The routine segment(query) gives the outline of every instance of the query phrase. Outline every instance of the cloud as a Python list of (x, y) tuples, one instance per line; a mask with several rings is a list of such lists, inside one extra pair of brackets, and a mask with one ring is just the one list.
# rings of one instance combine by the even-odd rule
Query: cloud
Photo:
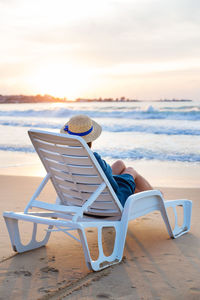
[[(83, 67), (100, 70), (101, 75), (111, 76), (111, 72), (103, 73), (104, 69), (118, 70), (119, 65), (127, 65), (127, 70), (123, 74), (124, 78), (130, 76), (128, 67), (135, 64), (148, 65), (179, 62), (181, 61), (189, 70), (194, 67), (193, 60), (198, 60), (200, 51), (200, 1), (196, 0), (107, 0), (98, 1), (90, 0), (83, 1), (79, 0), (70, 1), (60, 0), (27, 1), (23, 0), (4, 1), (0, 0), (0, 32), (1, 38), (0, 61), (5, 71), (5, 64), (8, 64), (8, 71), (4, 73), (5, 77), (18, 75), (16, 68), (27, 71), (41, 67), (51, 63), (62, 63), (64, 68), (69, 63)], [(13, 75), (11, 65), (13, 63)], [(168, 71), (163, 69), (166, 75)]]
[[(124, 1), (109, 2), (112, 7), (112, 14), (102, 17), (102, 14), (96, 15), (91, 15), (87, 18), (65, 20), (62, 23), (53, 21), (52, 23), (39, 22), (35, 19), (36, 24), (32, 27), (28, 23), (18, 31), (19, 39), (25, 43), (27, 48), (27, 40), (30, 44), (30, 51), (34, 53), (34, 47), (41, 49), (41, 55), (43, 55), (44, 51), (48, 51), (49, 55), (54, 55), (56, 50), (60, 56), (69, 56), (79, 61), (83, 60), (88, 63), (107, 64), (120, 62), (137, 61), (141, 62), (145, 61), (170, 60), (179, 57), (198, 56), (200, 45), (200, 21), (197, 17), (200, 10), (200, 3), (196, 1), (193, 2), (184, 0), (182, 1)], [(48, 14), (48, 10), (44, 18), (45, 21)]]

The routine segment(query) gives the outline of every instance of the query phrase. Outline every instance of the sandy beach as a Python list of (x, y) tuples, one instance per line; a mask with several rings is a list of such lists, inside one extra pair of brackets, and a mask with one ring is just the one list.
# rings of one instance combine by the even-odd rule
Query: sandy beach
[[(165, 199), (188, 199), (193, 200), (192, 225), (189, 233), (175, 240), (170, 239), (159, 213), (155, 212), (130, 223), (127, 235), (123, 261), (119, 264), (95, 273), (88, 270), (85, 264), (83, 251), (80, 244), (61, 233), (52, 235), (46, 247), (22, 254), (16, 254), (12, 250), (6, 227), (1, 213), (6, 210), (22, 211), (41, 180), (39, 177), (12, 176), (0, 175), (0, 182), (1, 197), (0, 206), (0, 246), (0, 299), (35, 299), (144, 299), (200, 299), (200, 235), (199, 224), (200, 204), (199, 199), (200, 189), (194, 188), (160, 188), (164, 194)], [(49, 185), (41, 197), (56, 197), (53, 188)], [(30, 226), (20, 224), (24, 234), (24, 241), (28, 241)], [(90, 231), (90, 241), (95, 251), (95, 233)], [(109, 244), (109, 231), (105, 237), (105, 244)]]

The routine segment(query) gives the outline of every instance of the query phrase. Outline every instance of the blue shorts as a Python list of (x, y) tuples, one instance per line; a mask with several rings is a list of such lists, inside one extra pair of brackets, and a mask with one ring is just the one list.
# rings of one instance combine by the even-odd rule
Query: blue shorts
[(118, 185), (118, 189), (115, 191), (122, 205), (123, 206), (124, 206), (127, 199), (130, 195), (134, 194), (136, 185), (134, 179), (132, 175), (128, 174), (123, 174), (119, 175), (113, 175), (114, 178)]

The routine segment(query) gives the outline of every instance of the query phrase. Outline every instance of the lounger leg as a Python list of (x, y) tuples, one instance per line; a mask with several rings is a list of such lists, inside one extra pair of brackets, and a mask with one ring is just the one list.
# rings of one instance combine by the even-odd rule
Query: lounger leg
[[(12, 246), (14, 251), (19, 252), (19, 253), (31, 250), (44, 246), (48, 241), (50, 237), (51, 232), (47, 232), (43, 240), (39, 242), (36, 239), (37, 228), (37, 224), (35, 223), (33, 223), (33, 231), (31, 240), (27, 245), (23, 245), (21, 242), (20, 234), (19, 230), (18, 221), (17, 219), (7, 218), (9, 217), (4, 217), (6, 223), (10, 238)], [(54, 226), (50, 225), (49, 224), (48, 229), (52, 229), (53, 227)]]
[(165, 208), (164, 206), (160, 208), (160, 212), (162, 216), (164, 222), (166, 226), (168, 233), (171, 238), (174, 238), (174, 236), (172, 228), (170, 224), (169, 219)]
[(78, 234), (79, 234), (83, 249), (85, 257), (86, 264), (88, 268), (88, 269), (92, 270), (93, 269), (92, 267), (90, 253), (87, 241), (87, 239), (84, 229), (82, 228), (83, 229), (78, 229)]
[[(184, 234), (190, 230), (191, 220), (192, 205), (192, 201), (188, 200), (172, 200), (170, 201), (165, 201), (164, 206), (165, 204), (165, 208), (172, 207), (174, 212), (175, 220), (175, 224), (171, 237), (176, 238)], [(181, 226), (178, 225), (177, 207), (182, 205), (183, 209), (183, 222)]]
[(121, 261), (122, 257), (123, 251), (121, 251), (120, 242), (121, 231), (119, 226), (114, 225), (115, 231), (115, 239), (114, 248), (112, 254), (109, 256), (105, 256), (104, 251), (103, 253), (102, 236), (102, 230), (104, 226), (102, 225), (97, 227), (98, 231), (98, 244), (99, 256), (97, 260), (93, 261), (90, 255), (87, 239), (84, 229), (78, 230), (79, 235), (81, 240), (84, 252), (86, 263), (88, 268), (94, 270), (94, 271), (98, 271), (105, 268), (118, 263)]

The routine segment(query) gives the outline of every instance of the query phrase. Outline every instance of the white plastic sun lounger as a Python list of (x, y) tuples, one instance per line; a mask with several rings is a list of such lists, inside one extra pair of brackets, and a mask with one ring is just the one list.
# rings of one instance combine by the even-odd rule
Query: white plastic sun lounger
[[(122, 206), (107, 178), (98, 163), (89, 147), (81, 137), (50, 133), (38, 130), (30, 130), (29, 135), (34, 146), (47, 172), (46, 176), (36, 191), (23, 212), (3, 212), (13, 249), (18, 252), (22, 252), (34, 249), (43, 246), (48, 242), (51, 232), (56, 231), (62, 231), (82, 243), (87, 267), (96, 271), (117, 263), (122, 260), (127, 231), (128, 222), (153, 211), (157, 210), (161, 213), (169, 234), (171, 238), (176, 238), (189, 231), (191, 218), (192, 202), (188, 200), (182, 200), (164, 201), (161, 193), (157, 190), (142, 192), (131, 196), (127, 199), (124, 209)], [(98, 259), (94, 261), (91, 257), (85, 232), (87, 227), (95, 227), (98, 231), (98, 245), (99, 255)], [(102, 236), (102, 231), (104, 227), (113, 227), (115, 230), (115, 240), (112, 255), (106, 256), (103, 251)], [(50, 178), (58, 196), (55, 204), (43, 202), (36, 199)], [(24, 246), (21, 242), (18, 224), (18, 220), (30, 222), (34, 223), (32, 237), (30, 243)], [(47, 231), (44, 239), (39, 242), (36, 240), (37, 224), (47, 224)], [(166, 210), (167, 207), (172, 207), (175, 215), (175, 226), (172, 230)], [(183, 206), (183, 225), (179, 226), (177, 220), (177, 206)], [(77, 230), (80, 238), (80, 240), (72, 234), (73, 230)], [(32, 212), (32, 208), (42, 209), (42, 211)]]

